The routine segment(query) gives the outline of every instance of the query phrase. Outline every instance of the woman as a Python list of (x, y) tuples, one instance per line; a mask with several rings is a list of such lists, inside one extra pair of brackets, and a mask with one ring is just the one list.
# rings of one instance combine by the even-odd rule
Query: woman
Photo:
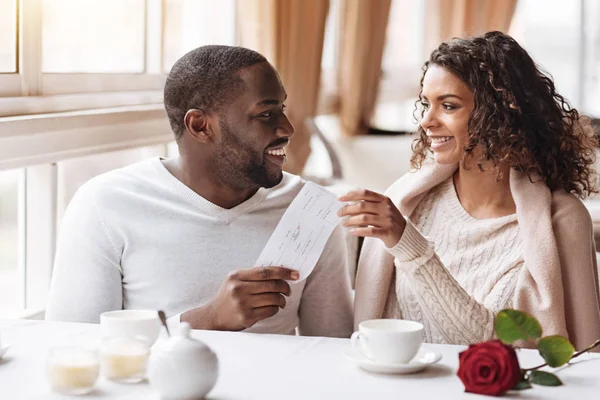
[(340, 212), (352, 234), (366, 237), (360, 259), (356, 285), (355, 323), (372, 318), (403, 318), (422, 322), (425, 327), (425, 341), (435, 343), (470, 344), (492, 338), (495, 313), (507, 307), (529, 312), (540, 321), (545, 335), (558, 334), (568, 336), (576, 347), (585, 347), (600, 337), (600, 319), (597, 269), (591, 219), (580, 198), (596, 191), (593, 167), (596, 143), (588, 121), (579, 116), (556, 91), (552, 80), (538, 69), (526, 51), (509, 36), (499, 32), (491, 32), (479, 37), (453, 40), (440, 45), (425, 64), (420, 96), (422, 112), (411, 162), (416, 171), (406, 174), (391, 186), (384, 195), (368, 191), (351, 192), (339, 199), (349, 203)]

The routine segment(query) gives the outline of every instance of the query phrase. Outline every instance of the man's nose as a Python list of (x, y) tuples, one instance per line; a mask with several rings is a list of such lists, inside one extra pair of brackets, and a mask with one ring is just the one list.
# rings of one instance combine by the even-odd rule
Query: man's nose
[(280, 121), (280, 123), (277, 129), (277, 132), (278, 136), (290, 138), (294, 135), (295, 131), (295, 129), (293, 125), (286, 114), (282, 114)]

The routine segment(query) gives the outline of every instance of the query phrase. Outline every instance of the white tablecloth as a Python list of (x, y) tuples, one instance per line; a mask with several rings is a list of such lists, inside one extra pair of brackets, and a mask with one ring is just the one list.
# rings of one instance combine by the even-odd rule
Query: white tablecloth
[[(217, 384), (207, 398), (216, 400), (235, 399), (394, 399), (474, 399), (483, 397), (464, 393), (464, 389), (456, 374), (459, 352), (465, 347), (444, 345), (424, 345), (443, 354), (441, 362), (420, 373), (409, 375), (381, 375), (365, 372), (344, 357), (343, 352), (350, 340), (206, 331), (193, 331), (192, 336), (211, 346), (218, 356), (220, 363), (220, 374)], [(45, 363), (48, 350), (52, 345), (77, 344), (92, 346), (100, 342), (99, 325), (17, 320), (0, 320), (0, 335), (4, 343), (11, 343), (12, 347), (0, 364), (0, 400), (27, 399), (66, 399), (50, 392), (45, 376)], [(519, 393), (513, 397), (532, 399), (600, 399), (600, 355), (583, 355), (570, 366), (557, 371), (565, 386), (553, 388), (538, 387)], [(113, 383), (100, 378), (96, 391), (82, 398), (157, 399), (147, 383), (129, 385)], [(522, 366), (536, 366), (541, 360), (535, 351), (519, 351)]]

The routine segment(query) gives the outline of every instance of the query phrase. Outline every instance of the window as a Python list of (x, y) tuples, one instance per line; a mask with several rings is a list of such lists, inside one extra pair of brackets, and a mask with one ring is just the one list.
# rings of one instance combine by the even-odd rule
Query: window
[(416, 2), (408, 0), (392, 0), (386, 35), (386, 43), (382, 63), (383, 72), (388, 75), (400, 73), (407, 70), (411, 71), (420, 70), (425, 59), (424, 48), (424, 6), (423, 2)]
[(546, 72), (552, 75), (558, 92), (568, 99), (571, 104), (577, 107), (581, 105), (580, 63), (581, 55), (581, 9), (582, 1), (542, 0), (522, 0), (518, 2), (509, 33), (528, 51), (531, 56), (542, 68)]
[[(68, 0), (34, 1), (0, 0), (0, 117), (45, 112), (56, 112), (162, 102), (162, 90), (166, 74), (177, 59), (192, 48), (207, 44), (235, 44), (235, 0), (210, 1), (204, 0)], [(16, 97), (31, 96), (25, 100), (20, 98), (3, 101), (2, 97)], [(25, 24), (17, 30), (17, 15)]]
[(340, 9), (340, 0), (331, 0), (330, 2), (328, 15), (326, 21), (322, 54), (321, 61), (320, 93), (317, 108), (318, 112), (323, 113), (329, 113), (334, 112), (337, 95), (337, 72), (339, 52)]
[(31, 32), (32, 41), (41, 42), (41, 58), (31, 57), (30, 67), (40, 72), (42, 79), (38, 90), (43, 94), (60, 94), (90, 92), (102, 92), (144, 90), (161, 90), (164, 82), (164, 77), (160, 68), (160, 36), (162, 32), (162, 2), (158, 0), (55, 0), (41, 2), (42, 6), (40, 14), (41, 28)]
[(584, 58), (583, 95), (583, 103), (582, 107), (585, 112), (597, 118), (600, 118), (600, 1), (584, 1), (584, 37), (585, 39), (583, 53)]
[(338, 54), (339, 32), (340, 6), (340, 0), (331, 0), (330, 3), (328, 15), (326, 21), (326, 26), (325, 30), (321, 66), (324, 71), (334, 71), (337, 67)]
[(0, 0), (0, 73), (13, 73), (17, 71), (17, 13), (16, 4), (17, 0)]
[(105, 0), (101, 2), (90, 0), (54, 0), (42, 2), (42, 73), (72, 73), (76, 72), (89, 73), (142, 73), (145, 69), (145, 0)]
[[(0, 0), (0, 96), (17, 96), (21, 94), (21, 83), (17, 74), (18, 70), (17, 57), (18, 59), (18, 37), (17, 33), (18, 27), (17, 18), (18, 14), (17, 9), (17, 0)], [(0, 104), (0, 117), (2, 114), (2, 108)]]
[(23, 265), (22, 246), (23, 223), (22, 218), (22, 202), (24, 178), (23, 170), (0, 171), (0, 315), (4, 317), (16, 316), (23, 310), (24, 304), (23, 282), (21, 273)]
[(382, 62), (383, 77), (380, 86), (378, 103), (400, 102), (409, 99), (413, 101), (417, 94), (421, 68), (425, 59), (425, 2), (417, 2), (409, 0), (392, 0), (386, 35), (386, 42)]
[(382, 64), (382, 78), (380, 82), (377, 103), (370, 124), (374, 128), (385, 131), (396, 132), (412, 132), (415, 128), (413, 116), (414, 102), (418, 94), (422, 66), (426, 58), (425, 51), (425, 2), (417, 2), (409, 0), (392, 0), (388, 22)]
[(510, 34), (529, 52), (532, 57), (544, 70), (552, 75), (558, 92), (568, 99), (569, 103), (581, 111), (594, 117), (600, 117), (600, 2), (593, 0), (564, 1), (558, 0), (520, 0), (517, 4), (517, 8), (511, 25)]
[(189, 51), (197, 47), (210, 44), (235, 45), (235, 0), (221, 0), (217, 3), (213, 0), (165, 0), (165, 32), (163, 46), (163, 70), (168, 73), (176, 60)]

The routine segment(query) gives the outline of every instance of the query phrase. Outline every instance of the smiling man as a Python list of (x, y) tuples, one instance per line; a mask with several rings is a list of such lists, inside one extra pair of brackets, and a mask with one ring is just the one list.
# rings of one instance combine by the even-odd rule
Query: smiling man
[(152, 159), (96, 177), (81, 187), (67, 208), (61, 228), (47, 313), (47, 319), (98, 322), (101, 312), (118, 309), (164, 309), (172, 322), (185, 321), (197, 329), (240, 330), (270, 333), (293, 334), (298, 327), (300, 334), (346, 337), (352, 332), (351, 295), (343, 233), (339, 227), (334, 231), (312, 274), (304, 281), (296, 282), (297, 273), (284, 267), (254, 268), (253, 266), (284, 212), (304, 185), (304, 180), (281, 171), (285, 160), (285, 147), (295, 131), (284, 112), (287, 95), (277, 72), (262, 55), (242, 47), (205, 46), (187, 53), (175, 64), (166, 81), (164, 103), (181, 155), (172, 159)]

